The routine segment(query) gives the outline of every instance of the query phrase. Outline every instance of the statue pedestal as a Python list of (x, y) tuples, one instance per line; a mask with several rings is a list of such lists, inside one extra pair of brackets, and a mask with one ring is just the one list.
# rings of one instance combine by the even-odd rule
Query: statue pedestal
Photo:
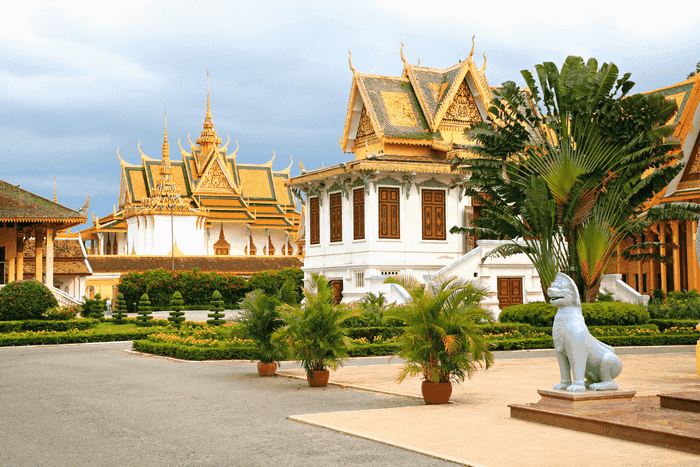
[(700, 339), (699, 339), (697, 344), (696, 345), (696, 366), (697, 374), (700, 375)]
[(540, 407), (549, 407), (573, 411), (618, 408), (620, 405), (629, 404), (632, 400), (636, 393), (635, 391), (619, 390), (597, 391), (574, 392), (562, 390), (537, 390), (542, 399), (536, 404)]
[(542, 400), (533, 404), (509, 404), (512, 418), (647, 444), (694, 453), (700, 455), (700, 392), (675, 393), (652, 396), (635, 397), (635, 391), (624, 391), (620, 390), (573, 392), (557, 390), (537, 390)]

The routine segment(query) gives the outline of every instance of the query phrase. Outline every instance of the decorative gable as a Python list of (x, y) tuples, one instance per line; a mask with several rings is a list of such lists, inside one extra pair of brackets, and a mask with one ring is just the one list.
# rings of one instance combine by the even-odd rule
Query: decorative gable
[(442, 118), (443, 122), (466, 124), (472, 126), (481, 121), (481, 115), (472, 94), (466, 81), (463, 81), (450, 105)]
[(239, 191), (234, 183), (225, 172), (219, 160), (214, 158), (199, 181), (196, 191), (198, 192), (205, 191), (220, 191), (238, 194)]

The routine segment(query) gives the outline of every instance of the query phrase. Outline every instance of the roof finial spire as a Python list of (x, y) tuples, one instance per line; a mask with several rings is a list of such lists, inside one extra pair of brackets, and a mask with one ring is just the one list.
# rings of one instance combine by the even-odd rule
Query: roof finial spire
[(352, 54), (350, 50), (349, 52), (349, 58), (348, 58), (350, 69), (352, 70), (353, 74), (356, 74), (356, 71), (352, 63), (351, 57), (352, 59)]
[(401, 49), (400, 51), (401, 55), (401, 59), (404, 64), (404, 67), (406, 67), (407, 63), (403, 50), (404, 48), (404, 44), (405, 43), (401, 42)]
[(164, 125), (164, 134), (163, 151), (162, 156), (163, 154), (163, 159), (169, 159), (169, 145), (167, 137), (167, 109), (166, 107), (164, 114), (165, 115), (164, 120), (165, 124)]
[(209, 70), (207, 67), (207, 117), (211, 118), (210, 107), (209, 85)]
[(472, 40), (472, 47), (471, 51), (467, 60), (468, 62), (471, 58), (472, 59), (475, 49), (475, 35), (473, 35)]
[(57, 203), (57, 192), (56, 179), (56, 175), (54, 175), (54, 203)]
[(482, 68), (478, 71), (483, 72), (484, 72), (487, 64), (487, 59), (485, 51), (483, 55), (484, 61)]

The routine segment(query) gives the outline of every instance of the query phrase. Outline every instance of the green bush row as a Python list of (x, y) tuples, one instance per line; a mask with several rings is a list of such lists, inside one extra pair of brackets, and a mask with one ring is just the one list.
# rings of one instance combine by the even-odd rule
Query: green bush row
[[(643, 306), (619, 302), (582, 303), (582, 313), (588, 326), (627, 325), (644, 324), (650, 320), (649, 312)], [(527, 323), (534, 326), (551, 327), (557, 310), (555, 306), (544, 302), (534, 302), (505, 308), (499, 316), (499, 321), (503, 323)]]
[[(173, 357), (188, 360), (211, 360), (242, 359), (249, 360), (255, 357), (255, 348), (251, 346), (200, 347), (169, 343), (155, 342), (148, 340), (134, 340), (132, 349), (142, 352)], [(353, 357), (393, 355), (398, 351), (398, 344), (392, 343), (383, 343), (379, 344), (362, 344), (350, 346), (349, 355)]]
[(137, 330), (117, 331), (112, 332), (104, 331), (98, 331), (89, 333), (81, 332), (73, 333), (69, 332), (61, 333), (42, 333), (38, 334), (34, 333), (28, 334), (0, 334), (0, 347), (11, 346), (42, 345), (49, 345), (79, 343), (100, 342), (128, 341), (132, 340), (143, 339), (154, 331), (146, 328)]
[(94, 328), (100, 321), (96, 319), (82, 319), (78, 320), (53, 321), (37, 320), (9, 321), (0, 321), (0, 333), (18, 332), (27, 331), (67, 331), (75, 329), (84, 330)]
[(278, 271), (264, 271), (251, 274), (247, 280), (243, 277), (227, 273), (201, 272), (196, 268), (192, 271), (167, 271), (163, 268), (141, 272), (133, 272), (122, 275), (119, 286), (119, 293), (123, 293), (127, 306), (127, 312), (133, 312), (133, 304), (138, 302), (140, 298), (144, 293), (148, 294), (153, 310), (168, 310), (171, 297), (175, 291), (181, 292), (186, 309), (199, 309), (208, 310), (210, 300), (214, 291), (218, 290), (222, 295), (226, 308), (233, 308), (244, 296), (248, 292), (258, 288), (264, 289), (266, 293), (273, 294), (279, 289), (287, 277), (291, 277), (297, 282), (300, 291), (302, 286), (303, 274), (300, 268), (283, 268)]
[(374, 340), (375, 337), (380, 337), (385, 340), (402, 335), (404, 331), (404, 329), (400, 327), (374, 326), (376, 327), (368, 327), (346, 328), (345, 330), (347, 336), (353, 339), (365, 338), (370, 341)]
[(206, 347), (190, 346), (178, 344), (155, 342), (148, 340), (134, 340), (132, 349), (142, 352), (166, 356), (188, 360), (226, 360), (230, 359), (243, 360), (249, 360), (254, 357), (256, 350), (253, 346), (226, 346)]
[(659, 330), (663, 330), (668, 329), (673, 327), (686, 328), (695, 328), (699, 324), (697, 319), (692, 319), (651, 319), (648, 323), (658, 326)]
[[(687, 333), (685, 334), (666, 334), (644, 335), (618, 336), (609, 336), (599, 337), (599, 340), (609, 345), (617, 347), (630, 346), (653, 346), (676, 345), (692, 345), (697, 343), (700, 337), (700, 333), (693, 334)], [(501, 350), (505, 351), (512, 350), (537, 349), (543, 349), (554, 348), (551, 336), (546, 338), (530, 339), (525, 338), (496, 341), (492, 343), (491, 350)]]
[[(661, 331), (660, 327), (653, 323), (649, 322), (649, 323), (637, 325), (619, 325), (597, 326), (599, 325), (588, 326), (589, 331), (595, 336), (606, 335), (615, 335), (637, 330), (645, 330), (655, 332)], [(551, 335), (552, 333), (552, 327), (532, 326), (531, 330), (535, 332), (542, 332)]]

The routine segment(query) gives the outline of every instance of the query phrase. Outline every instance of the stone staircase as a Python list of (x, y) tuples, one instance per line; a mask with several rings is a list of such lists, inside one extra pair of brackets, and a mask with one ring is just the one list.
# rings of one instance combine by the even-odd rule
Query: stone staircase
[(64, 307), (68, 307), (80, 305), (82, 304), (82, 300), (79, 300), (68, 294), (55, 287), (50, 287), (51, 290), (58, 302), (59, 306)]

